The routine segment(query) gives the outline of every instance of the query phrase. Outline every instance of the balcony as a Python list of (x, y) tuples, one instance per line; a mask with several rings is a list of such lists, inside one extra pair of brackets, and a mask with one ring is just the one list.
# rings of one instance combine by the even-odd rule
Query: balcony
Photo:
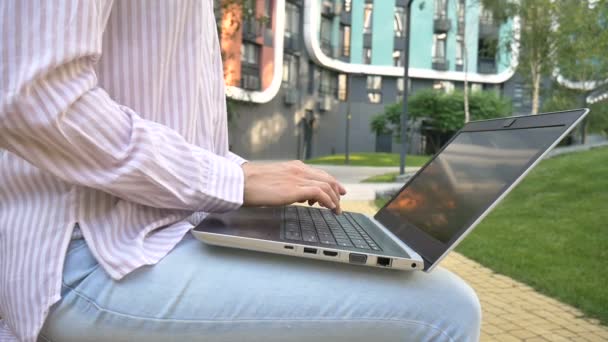
[(338, 15), (340, 15), (341, 11), (341, 3), (335, 3), (331, 1), (325, 1), (322, 3), (322, 7), (321, 14), (328, 17), (332, 17)]
[(435, 17), (434, 22), (434, 33), (448, 33), (451, 27), (451, 23), (447, 16), (439, 16)]
[(340, 22), (343, 26), (344, 25), (350, 26), (352, 21), (352, 17), (350, 12), (342, 11), (340, 14)]
[(370, 33), (364, 33), (363, 36), (363, 47), (366, 48), (371, 48), (372, 46), (372, 34)]
[(481, 74), (496, 74), (497, 72), (497, 64), (495, 58), (481, 57), (479, 57), (478, 60), (477, 68), (477, 72)]
[(465, 35), (464, 34), (465, 26), (465, 21), (460, 18), (458, 19), (457, 28), (457, 34), (461, 36)]
[(493, 21), (489, 20), (481, 20), (479, 24), (479, 36), (480, 38), (485, 37), (497, 37), (498, 35), (498, 27)]
[(447, 71), (449, 68), (449, 61), (444, 57), (433, 57), (432, 62), (432, 69), (440, 71)]
[(261, 36), (262, 32), (260, 28), (261, 24), (254, 18), (249, 18), (251, 19), (247, 19), (242, 22), (242, 36), (243, 40), (256, 41), (257, 38)]
[(293, 105), (297, 103), (298, 97), (298, 90), (294, 88), (287, 88), (284, 94), (284, 103), (287, 105)]
[(320, 43), (321, 47), (321, 49), (325, 55), (330, 57), (333, 56), (333, 50), (331, 42), (329, 40), (325, 40), (321, 39)]
[(297, 35), (287, 35), (287, 33), (284, 37), (284, 50), (291, 53), (298, 52), (299, 50), (299, 36)]
[(401, 51), (405, 50), (405, 38), (401, 36), (402, 37), (396, 37), (398, 36), (394, 37), (394, 50), (401, 50)]

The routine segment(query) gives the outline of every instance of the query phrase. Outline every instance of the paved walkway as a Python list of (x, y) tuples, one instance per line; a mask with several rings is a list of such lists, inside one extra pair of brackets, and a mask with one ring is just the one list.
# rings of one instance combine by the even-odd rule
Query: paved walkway
[[(481, 302), (483, 316), (481, 341), (496, 341), (500, 342), (517, 341), (608, 341), (608, 327), (599, 325), (597, 320), (582, 318), (583, 314), (577, 309), (541, 294), (535, 291), (530, 287), (503, 275), (496, 274), (491, 270), (453, 251), (440, 265), (458, 275), (474, 288)], [(342, 201), (342, 207), (346, 210), (372, 214), (377, 211), (372, 201)]]

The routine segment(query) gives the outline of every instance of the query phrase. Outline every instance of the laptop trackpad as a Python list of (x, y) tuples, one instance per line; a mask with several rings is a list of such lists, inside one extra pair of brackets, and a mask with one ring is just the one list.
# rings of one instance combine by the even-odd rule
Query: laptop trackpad
[(272, 208), (240, 208), (239, 210), (218, 214), (210, 214), (193, 230), (197, 231), (217, 234), (238, 236), (250, 238), (272, 240), (280, 241), (280, 232), (281, 222), (280, 209)]

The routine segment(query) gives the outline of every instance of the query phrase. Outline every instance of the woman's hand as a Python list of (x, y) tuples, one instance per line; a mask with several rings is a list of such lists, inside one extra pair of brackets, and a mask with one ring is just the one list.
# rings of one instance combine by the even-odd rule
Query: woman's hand
[(244, 163), (242, 167), (245, 176), (244, 193), (244, 206), (279, 206), (291, 204), (295, 202), (307, 202), (311, 205), (316, 202), (325, 207), (333, 210), (337, 214), (341, 213), (340, 204), (340, 196), (346, 194), (344, 187), (332, 176), (322, 170), (311, 167), (299, 161), (288, 161), (290, 162), (270, 163), (266, 164)]

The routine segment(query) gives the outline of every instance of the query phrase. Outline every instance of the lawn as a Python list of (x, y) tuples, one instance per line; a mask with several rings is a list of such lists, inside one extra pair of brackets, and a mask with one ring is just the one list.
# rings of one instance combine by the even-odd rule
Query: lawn
[[(353, 153), (349, 155), (350, 165), (359, 166), (400, 166), (400, 155), (395, 153)], [(345, 154), (335, 154), (307, 160), (304, 162), (311, 164), (342, 165), (344, 165), (345, 158)], [(406, 160), (406, 166), (423, 166), (429, 158), (429, 156), (407, 155)]]
[(360, 182), (364, 183), (378, 183), (395, 182), (396, 178), (399, 174), (399, 172), (389, 172), (391, 173), (387, 173), (370, 177), (365, 179)]
[(608, 323), (608, 147), (558, 157), (541, 162), (510, 195), (457, 247), (457, 251), (499, 273), (504, 274), (529, 285), (541, 292), (581, 309), (587, 315), (599, 319), (604, 325)]

